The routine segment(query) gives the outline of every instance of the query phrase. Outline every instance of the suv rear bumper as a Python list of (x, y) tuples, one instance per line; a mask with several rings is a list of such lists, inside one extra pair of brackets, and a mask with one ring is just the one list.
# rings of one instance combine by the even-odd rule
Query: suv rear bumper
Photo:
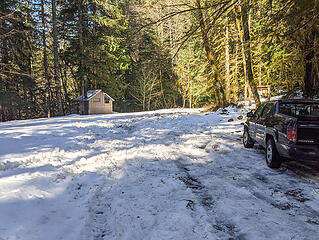
[(317, 161), (319, 165), (319, 145), (304, 145), (290, 144), (292, 145), (288, 145), (287, 148), (289, 158), (290, 158), (297, 161), (303, 161), (301, 160), (308, 161)]

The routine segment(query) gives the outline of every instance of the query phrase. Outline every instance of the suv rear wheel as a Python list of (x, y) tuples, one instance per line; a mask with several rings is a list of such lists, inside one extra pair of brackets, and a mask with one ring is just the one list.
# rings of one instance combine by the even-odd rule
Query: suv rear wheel
[(247, 127), (244, 128), (243, 140), (243, 144), (245, 148), (252, 148), (254, 146), (254, 142), (253, 141), (249, 135)]
[(267, 142), (266, 146), (266, 150), (265, 155), (267, 165), (271, 168), (278, 168), (280, 167), (282, 162), (280, 158), (279, 154), (276, 148), (275, 143), (273, 139), (269, 139)]

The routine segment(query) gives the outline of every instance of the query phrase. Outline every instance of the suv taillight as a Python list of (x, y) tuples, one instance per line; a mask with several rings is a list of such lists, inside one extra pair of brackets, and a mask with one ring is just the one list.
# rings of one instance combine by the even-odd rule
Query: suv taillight
[(294, 142), (296, 142), (297, 136), (297, 134), (296, 127), (288, 127), (287, 131), (287, 135), (288, 139)]

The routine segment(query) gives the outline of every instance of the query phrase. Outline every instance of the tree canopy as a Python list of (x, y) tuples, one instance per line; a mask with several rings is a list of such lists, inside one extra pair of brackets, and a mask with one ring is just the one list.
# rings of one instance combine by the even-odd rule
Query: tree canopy
[(89, 89), (102, 89), (116, 100), (115, 111), (131, 111), (178, 107), (224, 106), (243, 100), (253, 99), (259, 105), (260, 99), (256, 86), (271, 86), (271, 95), (277, 95), (298, 90), (302, 91), (305, 97), (312, 97), (319, 94), (319, 0), (182, 0), (177, 2), (172, 0), (41, 0), (2, 0), (0, 6), (0, 121), (63, 115), (77, 112), (77, 105), (74, 99)]

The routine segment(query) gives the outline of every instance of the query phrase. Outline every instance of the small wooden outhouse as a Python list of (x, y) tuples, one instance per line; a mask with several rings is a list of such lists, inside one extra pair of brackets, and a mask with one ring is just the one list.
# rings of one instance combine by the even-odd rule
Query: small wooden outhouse
[[(113, 103), (115, 100), (107, 94), (103, 92), (101, 91), (103, 90), (91, 90), (87, 91), (87, 95), (86, 99), (84, 95), (82, 95), (74, 100), (79, 101), (79, 106), (80, 114), (103, 114), (112, 113), (113, 111)], [(85, 105), (89, 106), (88, 107), (88, 111), (89, 112), (85, 113)]]

